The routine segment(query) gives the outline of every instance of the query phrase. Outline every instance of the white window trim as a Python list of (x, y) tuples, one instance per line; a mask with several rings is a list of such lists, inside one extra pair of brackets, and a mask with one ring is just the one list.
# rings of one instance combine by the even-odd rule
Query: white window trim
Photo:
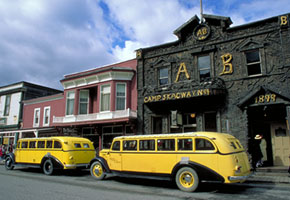
[[(33, 127), (39, 127), (40, 123), (40, 108), (35, 108), (34, 111), (33, 123)], [(38, 123), (35, 123), (35, 121), (37, 112), (37, 110), (39, 114), (38, 119)]]
[[(43, 113), (43, 126), (49, 126), (50, 124), (50, 115), (51, 107), (49, 106), (45, 107), (44, 106)], [(46, 115), (45, 117), (46, 112), (44, 111), (48, 110), (48, 123), (45, 123), (45, 119)]]
[(115, 99), (115, 110), (117, 110), (117, 85), (120, 84), (125, 85), (125, 105), (123, 110), (126, 110), (127, 106), (127, 83), (123, 82), (117, 82), (116, 84)]
[[(111, 84), (103, 84), (105, 85), (101, 85), (100, 96), (100, 103), (99, 107), (100, 113), (106, 113), (111, 112), (111, 108), (110, 110), (111, 106), (111, 95), (112, 89)], [(103, 88), (104, 87), (105, 87), (108, 86), (110, 87), (110, 101), (109, 110), (102, 111), (102, 96), (103, 92), (102, 94)]]

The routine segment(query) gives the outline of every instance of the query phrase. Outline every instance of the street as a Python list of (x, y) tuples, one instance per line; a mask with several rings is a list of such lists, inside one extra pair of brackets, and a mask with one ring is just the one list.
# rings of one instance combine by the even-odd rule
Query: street
[(50, 176), (44, 175), (40, 169), (31, 169), (17, 168), (8, 172), (3, 165), (0, 165), (0, 199), (18, 200), (50, 200), (69, 199), (71, 200), (84, 199), (88, 200), (93, 199), (103, 200), (116, 199), (127, 199), (125, 200), (142, 199), (166, 200), (175, 199), (250, 199), (289, 199), (290, 195), (290, 186), (285, 184), (257, 184), (249, 183), (229, 185), (213, 183), (203, 183), (199, 189), (193, 193), (188, 193), (178, 190), (174, 183), (166, 181), (162, 181), (138, 179), (130, 179), (114, 177), (109, 177), (102, 181), (97, 181), (91, 177), (88, 170), (78, 171), (59, 171), (56, 175)]

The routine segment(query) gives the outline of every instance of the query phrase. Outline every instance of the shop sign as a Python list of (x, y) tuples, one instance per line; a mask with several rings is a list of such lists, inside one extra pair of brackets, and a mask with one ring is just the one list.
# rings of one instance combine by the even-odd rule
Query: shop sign
[(279, 21), (280, 27), (288, 27), (289, 22), (288, 19), (288, 15), (283, 15), (285, 16), (280, 16)]
[(212, 90), (208, 89), (201, 89), (197, 90), (194, 90), (190, 91), (180, 92), (172, 93), (162, 94), (151, 96), (144, 97), (144, 103), (157, 102), (169, 100), (173, 100), (189, 98), (200, 96), (208, 96), (212, 94)]

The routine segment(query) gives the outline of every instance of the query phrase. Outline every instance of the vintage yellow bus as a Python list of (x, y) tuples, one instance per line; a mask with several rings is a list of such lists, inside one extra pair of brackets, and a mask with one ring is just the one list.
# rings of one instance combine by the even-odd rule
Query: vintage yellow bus
[(69, 169), (84, 168), (88, 168), (90, 162), (96, 155), (93, 145), (91, 141), (85, 138), (77, 137), (49, 137), (45, 138), (24, 138), (18, 140), (17, 145), (15, 152), (8, 155), (5, 160), (5, 165), (6, 169), (11, 170), (16, 166), (20, 166), (42, 168), (44, 173), (47, 175), (51, 175), (57, 169)]
[(190, 192), (195, 191), (201, 181), (217, 181), (225, 183), (231, 183), (244, 182), (250, 174), (250, 164), (246, 153), (239, 140), (229, 134), (209, 132), (196, 132), (192, 133), (172, 134), (122, 136), (114, 138), (110, 149), (101, 150), (98, 157), (94, 158), (91, 162), (90, 172), (92, 176), (99, 180), (103, 179), (108, 174), (115, 174), (121, 176), (126, 176), (142, 178), (153, 178), (175, 180), (178, 188), (184, 191)]

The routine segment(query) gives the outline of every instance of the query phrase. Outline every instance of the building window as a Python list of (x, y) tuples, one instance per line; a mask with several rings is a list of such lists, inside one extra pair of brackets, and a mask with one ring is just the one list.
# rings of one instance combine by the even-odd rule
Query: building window
[(124, 83), (118, 83), (116, 86), (116, 110), (125, 110), (126, 108), (126, 84)]
[(34, 108), (34, 114), (33, 127), (39, 127), (39, 123), (40, 119), (39, 121), (40, 117), (40, 108), (36, 108), (35, 110)]
[(169, 83), (168, 74), (168, 68), (160, 68), (159, 71), (159, 85), (165, 85)]
[(207, 56), (202, 56), (198, 57), (198, 65), (199, 75), (200, 81), (204, 81), (209, 78), (210, 78), (210, 70), (211, 66), (210, 55), (205, 55)]
[(46, 107), (44, 108), (43, 121), (43, 126), (49, 126), (50, 120), (50, 107)]
[(261, 66), (260, 55), (259, 50), (253, 50), (255, 51), (250, 51), (245, 53), (246, 57), (247, 67), (248, 76), (259, 75), (261, 74)]
[(69, 92), (67, 93), (66, 102), (66, 115), (73, 115), (74, 113), (74, 104), (75, 96), (75, 92), (73, 91), (74, 92)]
[(79, 114), (88, 114), (89, 97), (89, 90), (81, 90), (79, 94)]
[(111, 94), (110, 96), (111, 89), (110, 85), (105, 85), (101, 86), (101, 110), (100, 110), (101, 112), (106, 111), (110, 111), (110, 98)]
[(4, 112), (4, 116), (8, 116), (10, 111), (11, 96), (12, 95), (6, 95), (5, 105)]

